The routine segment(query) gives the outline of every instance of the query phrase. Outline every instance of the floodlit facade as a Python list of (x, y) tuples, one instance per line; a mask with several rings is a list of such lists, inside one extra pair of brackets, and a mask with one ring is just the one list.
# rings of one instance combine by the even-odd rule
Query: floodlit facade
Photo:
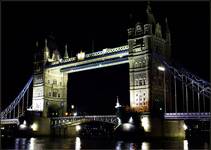
[(124, 45), (116, 48), (106, 48), (101, 51), (87, 54), (81, 51), (74, 57), (69, 58), (67, 45), (65, 48), (64, 57), (62, 58), (58, 50), (55, 50), (51, 53), (47, 45), (47, 41), (45, 41), (45, 46), (43, 50), (35, 55), (33, 90), (33, 103), (32, 109), (36, 111), (42, 111), (44, 116), (47, 116), (49, 107), (55, 104), (62, 112), (66, 112), (67, 100), (67, 88), (68, 74), (80, 71), (95, 69), (100, 68), (127, 63), (129, 63), (129, 73), (130, 107), (136, 111), (141, 112), (150, 112), (163, 110), (164, 97), (167, 99), (167, 105), (170, 101), (170, 80), (167, 72), (161, 72), (157, 69), (161, 64), (152, 57), (152, 52), (157, 52), (163, 56), (169, 61), (171, 54), (171, 38), (167, 20), (165, 20), (165, 28), (161, 28), (161, 26), (155, 19), (150, 6), (148, 5), (146, 11), (146, 19), (142, 22), (138, 22), (130, 27), (128, 30), (128, 45)]

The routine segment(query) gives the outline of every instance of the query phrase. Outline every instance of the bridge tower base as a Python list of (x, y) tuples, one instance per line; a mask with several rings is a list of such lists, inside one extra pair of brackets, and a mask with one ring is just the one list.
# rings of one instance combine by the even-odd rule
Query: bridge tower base
[(184, 125), (185, 124), (183, 120), (167, 120), (155, 117), (151, 117), (150, 115), (143, 115), (141, 118), (141, 125), (143, 126), (146, 133), (147, 138), (148, 137), (157, 138), (155, 137), (173, 138), (180, 138), (184, 139), (185, 138), (185, 134)]

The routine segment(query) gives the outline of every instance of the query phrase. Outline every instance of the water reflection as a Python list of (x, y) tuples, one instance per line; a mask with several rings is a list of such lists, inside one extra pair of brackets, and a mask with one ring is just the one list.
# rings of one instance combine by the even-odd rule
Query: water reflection
[(189, 141), (185, 140), (183, 142), (184, 147), (183, 145), (184, 150), (188, 150), (188, 142)]
[(64, 138), (60, 137), (56, 138), (50, 138), (45, 137), (41, 138), (23, 138), (7, 139), (3, 139), (2, 142), (2, 148), (5, 149), (27, 149), (31, 150), (44, 149), (72, 149), (79, 150), (83, 148), (84, 149), (109, 149), (122, 150), (126, 149), (131, 150), (135, 150), (142, 149), (140, 150), (159, 149), (182, 149), (186, 150), (191, 149), (208, 149), (210, 148), (210, 144), (206, 142), (202, 142), (185, 140), (158, 140), (150, 141), (128, 142), (120, 140), (121, 141), (117, 141), (110, 139), (97, 139), (99, 138), (91, 139), (83, 138), (79, 137), (71, 138)]
[(81, 148), (81, 141), (79, 137), (76, 137), (75, 142), (75, 150), (80, 150)]
[(150, 148), (150, 144), (147, 142), (142, 142), (141, 144), (137, 143), (129, 142), (117, 141), (116, 144), (115, 150), (122, 150), (127, 149), (132, 150), (136, 150), (140, 149), (139, 146), (140, 146), (142, 150), (149, 150)]
[(144, 150), (149, 150), (150, 148), (150, 144), (147, 142), (142, 142), (141, 149)]
[(35, 138), (31, 138), (30, 140), (29, 149), (30, 150), (35, 150)]

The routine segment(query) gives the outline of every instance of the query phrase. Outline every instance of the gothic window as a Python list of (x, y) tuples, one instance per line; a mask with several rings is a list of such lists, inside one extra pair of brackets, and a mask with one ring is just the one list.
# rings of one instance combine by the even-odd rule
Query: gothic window
[(62, 86), (62, 82), (60, 82), (60, 86)]
[(48, 84), (50, 84), (50, 80), (48, 80)]
[(57, 97), (57, 92), (53, 92), (53, 97)]
[(49, 96), (51, 96), (51, 92), (49, 92)]
[(146, 85), (146, 79), (143, 80), (143, 85)]
[(58, 96), (60, 99), (60, 94), (58, 92)]
[(138, 86), (139, 84), (139, 80), (137, 78), (135, 81), (135, 85)]
[(139, 86), (143, 85), (142, 84), (142, 80), (140, 78), (139, 82)]
[(57, 80), (53, 80), (53, 84), (57, 84)]

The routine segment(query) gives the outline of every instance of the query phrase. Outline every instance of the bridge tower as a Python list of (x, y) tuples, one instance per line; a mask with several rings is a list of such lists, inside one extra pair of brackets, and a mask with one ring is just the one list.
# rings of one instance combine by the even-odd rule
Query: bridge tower
[[(60, 54), (58, 50), (57, 49), (52, 52), (52, 55), (50, 55), (50, 51), (47, 44), (47, 40), (46, 38), (44, 47), (45, 48), (40, 51), (38, 47), (36, 48), (38, 49), (35, 55), (34, 68), (34, 72), (33, 77), (34, 75), (33, 86), (32, 108), (33, 111), (37, 111), (42, 112), (42, 117), (46, 117), (53, 114), (54, 115), (62, 115), (66, 112), (67, 102), (67, 84), (68, 76), (66, 73), (60, 72), (60, 69), (56, 67), (52, 68), (48, 65), (49, 62), (58, 61), (60, 60)], [(64, 59), (68, 59), (67, 46), (65, 48), (65, 54)]]
[[(166, 38), (163, 37), (162, 33), (161, 26), (155, 19), (150, 6), (149, 2), (145, 14), (145, 19), (144, 16), (142, 22), (137, 22), (134, 26), (129, 27), (128, 31), (129, 61), (129, 73), (130, 81), (129, 79), (130, 95), (130, 107), (136, 111), (141, 112), (151, 112), (152, 114), (156, 114), (159, 112), (164, 112), (164, 92), (166, 92), (166, 100), (170, 101), (170, 95), (169, 97), (170, 90), (169, 81), (169, 77), (166, 72), (161, 72), (157, 69), (161, 64), (152, 57), (152, 52), (158, 52), (164, 56), (170, 58), (170, 32), (169, 27), (165, 34)], [(165, 90), (164, 87), (164, 79), (165, 81)]]

